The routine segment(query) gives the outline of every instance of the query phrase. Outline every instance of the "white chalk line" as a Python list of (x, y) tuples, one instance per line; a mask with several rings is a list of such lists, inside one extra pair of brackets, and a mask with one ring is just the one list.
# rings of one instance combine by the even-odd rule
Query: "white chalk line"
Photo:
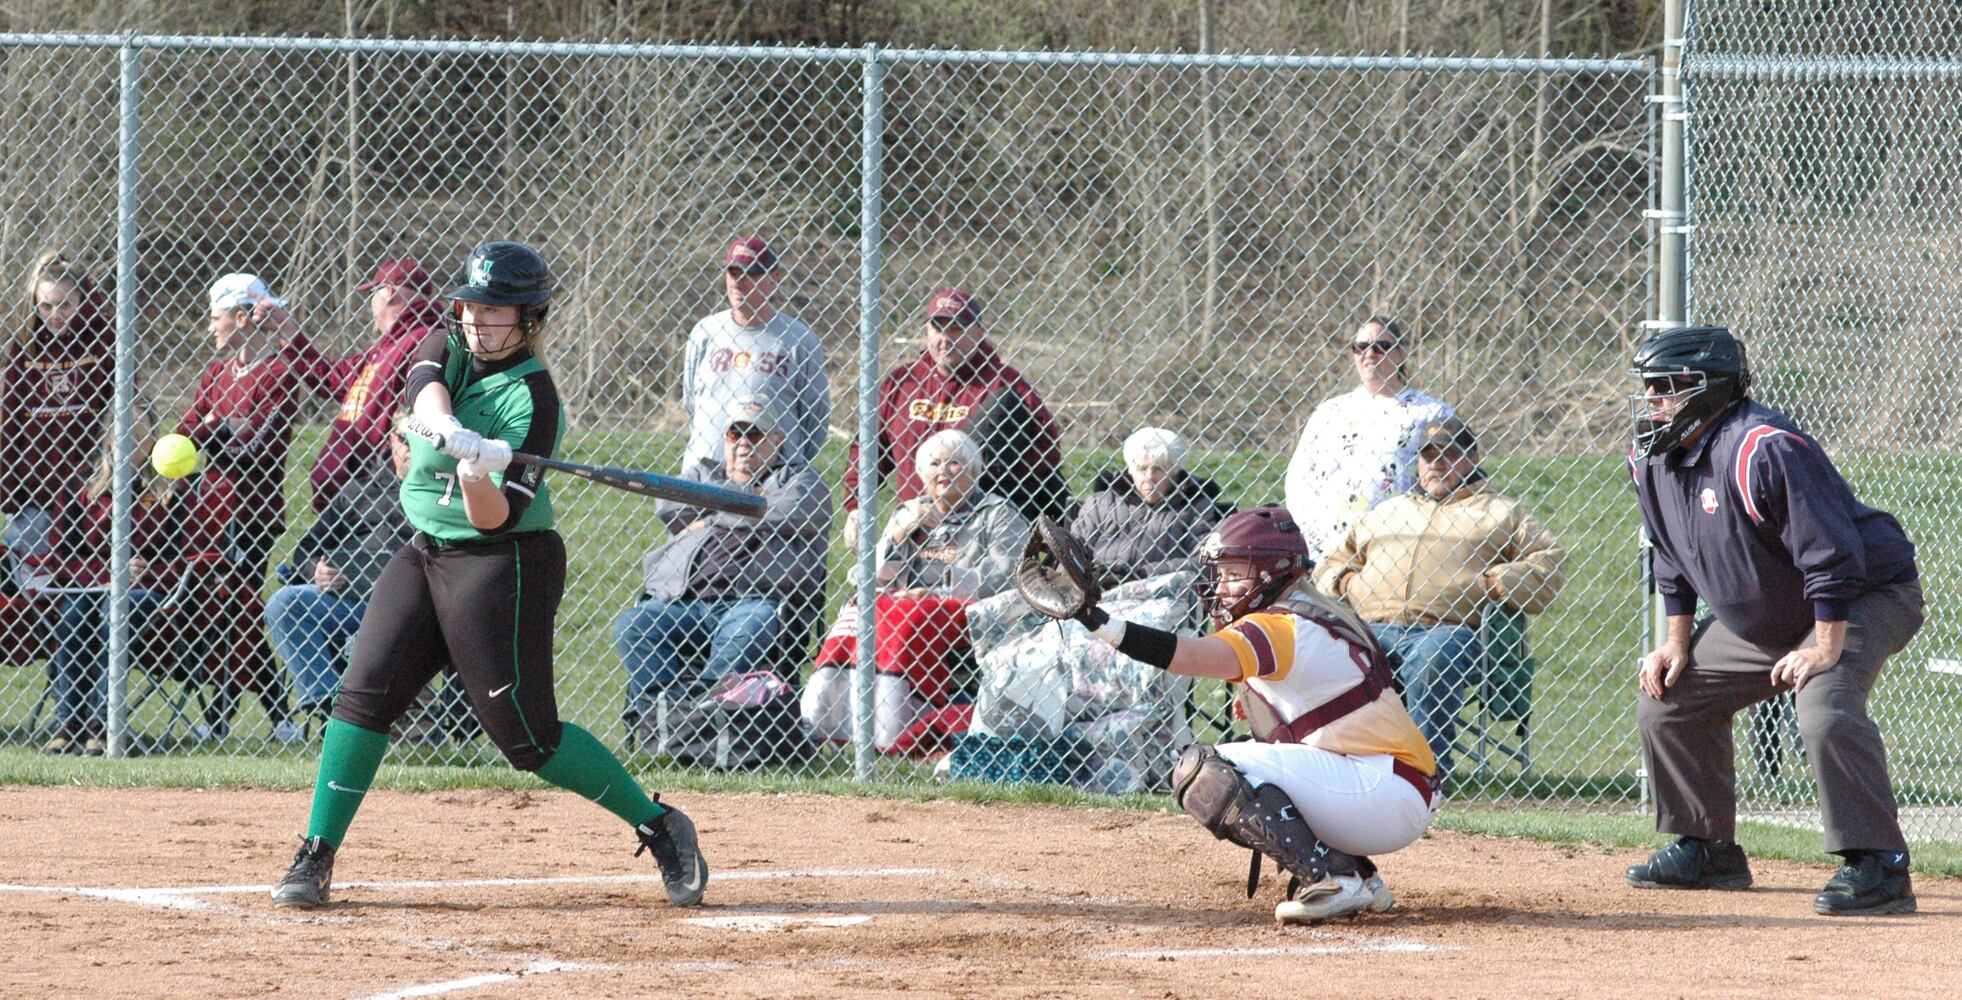
[(1358, 940), (1351, 943), (1322, 945), (1227, 948), (1173, 949), (1085, 952), (1082, 957), (1094, 959), (1123, 959), (1168, 960), (1219, 957), (1258, 957), (1380, 953), (1441, 953), (1463, 950), (1454, 946), (1440, 946), (1408, 941), (1392, 940), (1376, 941)]
[(432, 996), (513, 981), (521, 978), (558, 972), (577, 971), (602, 971), (618, 968), (612, 965), (537, 960), (516, 973), (490, 973), (458, 979), (412, 986), (397, 990), (364, 996), (359, 1000), (404, 1000), (408, 998)]
[(829, 927), (847, 927), (869, 922), (873, 917), (868, 914), (834, 916), (782, 913), (759, 913), (740, 915), (682, 918), (676, 922), (707, 928), (751, 932), (766, 932), (804, 926)]
[[(118, 887), (46, 886), (0, 883), (0, 892), (70, 894), (135, 904), (180, 909), (206, 909), (212, 905), (193, 897), (210, 895), (270, 893), (272, 884), (246, 885), (230, 884), (171, 887)], [(608, 885), (660, 883), (659, 874), (638, 874), (481, 879), (382, 881), (337, 883), (339, 889), (364, 889), (395, 891), (465, 888), (489, 888), (558, 885)], [(815, 868), (766, 871), (736, 871), (712, 873), (712, 882), (812, 878), (917, 877), (935, 874), (935, 868)]]

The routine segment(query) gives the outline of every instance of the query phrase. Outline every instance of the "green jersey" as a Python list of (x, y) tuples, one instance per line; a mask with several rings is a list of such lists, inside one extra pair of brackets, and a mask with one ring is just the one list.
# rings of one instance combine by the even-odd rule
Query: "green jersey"
[[(556, 450), (563, 422), (561, 406), (549, 373), (538, 359), (527, 354), (510, 366), (485, 373), (472, 372), (472, 357), (459, 337), (451, 335), (445, 341), (440, 362), (420, 351), (417, 366), (441, 364), (442, 382), (450, 392), (453, 412), (462, 426), (490, 439), (506, 440), (515, 451), (548, 456)], [(539, 466), (514, 464), (491, 478), (504, 491), (516, 517), (497, 529), (484, 531), (472, 526), (466, 514), (456, 470), (458, 462), (419, 438), (411, 437), (412, 461), (399, 491), (405, 514), (414, 527), (434, 540), (456, 543), (480, 541), (508, 533), (541, 531), (553, 527), (553, 510)]]

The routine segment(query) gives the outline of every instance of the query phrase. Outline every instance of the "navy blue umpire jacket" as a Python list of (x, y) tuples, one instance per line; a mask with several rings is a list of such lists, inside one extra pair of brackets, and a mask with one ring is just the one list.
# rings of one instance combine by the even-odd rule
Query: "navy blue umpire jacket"
[(1647, 458), (1631, 456), (1631, 469), (1646, 532), (1655, 545), (1655, 578), (1669, 615), (1692, 615), (1700, 595), (1721, 623), (1742, 638), (1763, 648), (1795, 648), (1818, 621), (1845, 621), (1851, 600), (1872, 588), (1917, 579), (1915, 549), (1893, 515), (1861, 505), (1822, 448), (1782, 413), (1747, 399), (1731, 407), (1692, 445)]

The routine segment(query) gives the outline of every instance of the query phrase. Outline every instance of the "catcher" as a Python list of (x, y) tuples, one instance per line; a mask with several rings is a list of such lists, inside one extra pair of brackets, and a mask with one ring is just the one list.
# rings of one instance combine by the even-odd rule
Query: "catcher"
[(1173, 769), (1172, 788), (1179, 805), (1215, 836), (1254, 850), (1248, 885), (1250, 898), (1258, 883), (1261, 854), (1270, 857), (1293, 877), (1274, 917), (1286, 925), (1390, 909), (1394, 899), (1367, 855), (1397, 850), (1416, 840), (1430, 825), (1439, 802), (1433, 753), (1392, 687), (1386, 655), (1354, 613), (1307, 582), (1310, 563), (1302, 532), (1284, 508), (1266, 507), (1237, 513), (1224, 519), (1202, 544), (1198, 595), (1217, 631), (1205, 637), (1183, 637), (1109, 616), (1096, 606), (1100, 595), (1087, 548), (1048, 517), (1039, 519), (1016, 573), (1017, 588), (1030, 607), (1053, 618), (1074, 618), (1126, 656), (1173, 673), (1238, 683), (1235, 713), (1247, 719), (1257, 741), (1189, 746)]

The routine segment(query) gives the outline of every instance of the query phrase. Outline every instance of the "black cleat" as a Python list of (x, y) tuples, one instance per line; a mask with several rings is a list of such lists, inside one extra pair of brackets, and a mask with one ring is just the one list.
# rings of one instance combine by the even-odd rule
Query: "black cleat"
[(674, 807), (666, 807), (666, 811), (654, 820), (635, 828), (641, 843), (634, 856), (651, 850), (659, 867), (671, 905), (678, 907), (695, 907), (701, 904), (709, 872), (698, 846), (696, 828), (690, 819)]
[(1741, 890), (1751, 887), (1752, 878), (1746, 856), (1738, 844), (1727, 841), (1709, 841), (1685, 836), (1651, 855), (1647, 862), (1629, 867), (1626, 873), (1627, 882), (1634, 887), (1661, 889), (1702, 889)]
[(328, 900), (336, 850), (317, 836), (304, 840), (287, 873), (270, 893), (274, 906), (313, 908), (325, 904)]
[(1905, 852), (1862, 852), (1848, 858), (1815, 899), (1814, 908), (1816, 913), (1833, 916), (1903, 914), (1916, 912), (1917, 907)]

